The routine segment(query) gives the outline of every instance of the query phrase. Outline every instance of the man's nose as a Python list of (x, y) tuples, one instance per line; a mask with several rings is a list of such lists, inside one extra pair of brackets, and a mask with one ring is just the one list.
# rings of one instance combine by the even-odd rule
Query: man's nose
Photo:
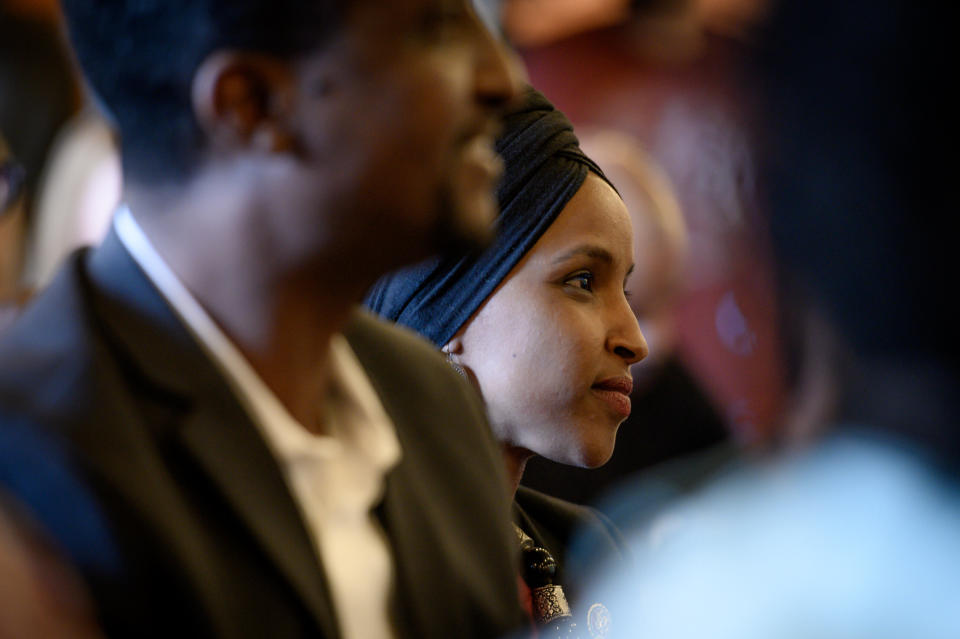
[(497, 108), (503, 108), (518, 97), (523, 88), (528, 82), (526, 71), (520, 58), (512, 48), (489, 30), (478, 18), (477, 23), (480, 51), (477, 60), (475, 86), (478, 99), (484, 103)]

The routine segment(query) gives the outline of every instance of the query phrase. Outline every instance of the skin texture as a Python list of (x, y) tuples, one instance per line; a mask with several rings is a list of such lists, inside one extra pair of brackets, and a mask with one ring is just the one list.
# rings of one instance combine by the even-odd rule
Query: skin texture
[[(520, 75), (514, 61), (482, 25), (466, 1), (404, 0), (387, 3), (360, 1), (350, 10), (344, 27), (317, 52), (291, 62), (250, 51), (215, 51), (196, 72), (192, 95), (195, 113), (208, 141), (207, 159), (188, 184), (166, 189), (129, 180), (124, 195), (136, 217), (161, 254), (297, 420), (310, 429), (319, 428), (317, 414), (325, 393), (329, 339), (343, 327), (361, 296), (381, 274), (430, 255), (449, 243), (485, 240), (495, 211), (492, 191), (499, 170), (492, 150), (500, 113), (518, 93)], [(210, 238), (216, 238), (216, 251), (210, 251)]]
[(535, 453), (561, 463), (594, 468), (605, 463), (613, 452), (617, 428), (626, 417), (611, 408), (594, 387), (598, 382), (615, 377), (629, 377), (629, 366), (647, 355), (647, 347), (623, 290), (633, 263), (633, 233), (627, 209), (611, 187), (592, 173), (545, 233), (456, 337), (444, 349), (475, 378), (488, 407), (495, 433), (504, 448), (509, 469), (518, 483), (525, 461)]

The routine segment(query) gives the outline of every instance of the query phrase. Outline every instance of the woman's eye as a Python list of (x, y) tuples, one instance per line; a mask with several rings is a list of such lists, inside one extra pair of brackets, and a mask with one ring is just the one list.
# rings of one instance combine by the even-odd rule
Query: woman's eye
[(565, 284), (569, 284), (586, 291), (592, 291), (593, 287), (594, 275), (587, 271), (582, 271), (574, 274), (565, 280)]

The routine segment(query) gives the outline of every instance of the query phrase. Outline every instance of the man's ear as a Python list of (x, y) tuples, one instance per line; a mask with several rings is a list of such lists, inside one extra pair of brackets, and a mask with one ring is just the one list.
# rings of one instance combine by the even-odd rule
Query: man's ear
[(242, 51), (217, 51), (206, 58), (194, 75), (192, 86), (192, 102), (197, 121), (214, 149), (220, 150), (245, 148), (266, 153), (291, 151), (296, 146), (288, 125), (293, 104), (294, 82), (289, 63), (268, 55)]

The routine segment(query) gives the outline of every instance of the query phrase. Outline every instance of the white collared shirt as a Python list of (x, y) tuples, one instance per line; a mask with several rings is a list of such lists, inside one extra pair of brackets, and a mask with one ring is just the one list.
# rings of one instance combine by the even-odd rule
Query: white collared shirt
[(394, 638), (395, 634), (388, 611), (393, 585), (393, 562), (387, 540), (371, 509), (381, 500), (385, 475), (400, 460), (401, 452), (394, 426), (345, 337), (335, 334), (330, 343), (330, 387), (323, 406), (324, 435), (313, 435), (293, 417), (159, 255), (126, 206), (120, 206), (112, 223), (123, 245), (156, 286), (225, 377), (278, 460), (322, 562), (333, 597), (342, 636), (346, 639)]

